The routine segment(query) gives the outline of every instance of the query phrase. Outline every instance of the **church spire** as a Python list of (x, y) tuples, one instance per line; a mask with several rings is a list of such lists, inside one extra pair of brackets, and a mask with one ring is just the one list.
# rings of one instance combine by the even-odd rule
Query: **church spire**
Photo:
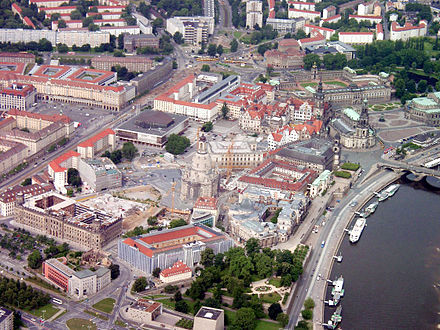
[(362, 109), (360, 115), (359, 121), (358, 123), (360, 127), (368, 127), (369, 125), (368, 105), (368, 100), (366, 99), (364, 99), (362, 105)]

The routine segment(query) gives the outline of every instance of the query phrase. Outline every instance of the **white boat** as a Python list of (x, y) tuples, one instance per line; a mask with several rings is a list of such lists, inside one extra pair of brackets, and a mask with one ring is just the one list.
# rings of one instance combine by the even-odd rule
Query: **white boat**
[(372, 214), (374, 213), (377, 208), (379, 203), (377, 202), (375, 202), (371, 204), (366, 207), (364, 212), (363, 213), (363, 217), (367, 217)]
[(353, 228), (350, 232), (350, 237), (349, 239), (351, 243), (355, 243), (359, 240), (363, 230), (366, 224), (366, 219), (364, 218), (358, 218)]
[(392, 197), (397, 191), (400, 187), (400, 184), (392, 184), (394, 185), (390, 185), (386, 190), (386, 191), (388, 195), (388, 197)]
[(344, 291), (345, 291), (343, 287), (344, 283), (344, 279), (341, 275), (337, 280), (333, 281), (329, 281), (333, 286), (331, 293), (332, 297), (332, 299), (328, 301), (329, 306), (337, 306), (340, 301), (340, 300), (344, 295)]
[(380, 202), (384, 201), (395, 194), (400, 187), (400, 184), (394, 184), (389, 186), (378, 194), (377, 195)]

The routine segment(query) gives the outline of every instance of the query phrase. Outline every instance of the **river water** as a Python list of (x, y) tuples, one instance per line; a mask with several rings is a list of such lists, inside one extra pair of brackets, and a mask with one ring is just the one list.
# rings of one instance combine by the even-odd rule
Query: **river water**
[[(343, 262), (334, 264), (331, 277), (333, 279), (342, 274), (345, 280), (345, 296), (341, 300), (343, 311), (342, 329), (435, 329), (440, 321), (440, 288), (434, 286), (440, 282), (440, 195), (403, 184), (393, 197), (379, 204), (374, 214), (367, 218), (367, 224), (358, 243), (350, 245), (347, 234), (339, 249), (343, 256)], [(325, 323), (329, 319), (335, 308), (325, 307)], [(326, 300), (331, 296), (329, 287)]]

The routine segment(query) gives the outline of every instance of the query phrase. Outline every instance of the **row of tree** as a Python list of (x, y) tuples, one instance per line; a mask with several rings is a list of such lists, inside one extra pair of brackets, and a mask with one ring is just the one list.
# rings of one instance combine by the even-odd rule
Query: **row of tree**
[(38, 290), (33, 289), (31, 286), (26, 285), (26, 283), (3, 277), (0, 277), (0, 305), (5, 306), (10, 306), (22, 309), (29, 310), (33, 310), (41, 307), (47, 305), (50, 301), (50, 297), (49, 295)]
[(110, 159), (116, 164), (120, 163), (123, 159), (127, 159), (128, 161), (132, 161), (138, 154), (138, 149), (130, 142), (125, 142), (123, 145), (122, 149), (118, 149), (112, 152), (107, 151), (103, 153), (103, 157), (106, 157)]

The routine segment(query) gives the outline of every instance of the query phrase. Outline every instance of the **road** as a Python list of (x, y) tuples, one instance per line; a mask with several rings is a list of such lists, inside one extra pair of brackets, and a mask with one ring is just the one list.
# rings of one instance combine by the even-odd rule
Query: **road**
[[(318, 273), (325, 277), (330, 274), (332, 262), (332, 257), (335, 253), (340, 241), (341, 236), (353, 211), (348, 205), (355, 199), (358, 201), (362, 198), (371, 195), (375, 188), (394, 177), (395, 173), (387, 173), (379, 177), (370, 178), (366, 183), (352, 189), (345, 198), (341, 200), (338, 207), (334, 210), (328, 220), (314, 246), (312, 246), (312, 253), (309, 261), (298, 283), (300, 289), (298, 295), (294, 298), (294, 302), (289, 316), (290, 318), (288, 328), (292, 330), (297, 323), (305, 299), (310, 296), (315, 300), (316, 306), (314, 312), (316, 319), (320, 320), (322, 315), (321, 311), (323, 307), (322, 299), (324, 290), (326, 285), (324, 280), (317, 281)], [(325, 241), (325, 247), (321, 248), (321, 241)]]
[(126, 107), (125, 111), (121, 112), (119, 116), (107, 122), (99, 123), (99, 128), (97, 123), (91, 126), (81, 134), (75, 134), (68, 143), (64, 146), (38, 160), (32, 164), (36, 163), (36, 166), (30, 164), (27, 168), (13, 176), (5, 180), (0, 183), (0, 190), (21, 183), (26, 178), (45, 170), (48, 163), (69, 150), (75, 150), (78, 143), (82, 140), (86, 140), (96, 134), (98, 130), (103, 130), (117, 125), (123, 120), (128, 119), (127, 116), (134, 114), (133, 110)]
[(218, 0), (219, 6), (219, 22), (221, 26), (222, 27), (228, 29), (232, 28), (232, 11), (228, 1), (226, 0)]

